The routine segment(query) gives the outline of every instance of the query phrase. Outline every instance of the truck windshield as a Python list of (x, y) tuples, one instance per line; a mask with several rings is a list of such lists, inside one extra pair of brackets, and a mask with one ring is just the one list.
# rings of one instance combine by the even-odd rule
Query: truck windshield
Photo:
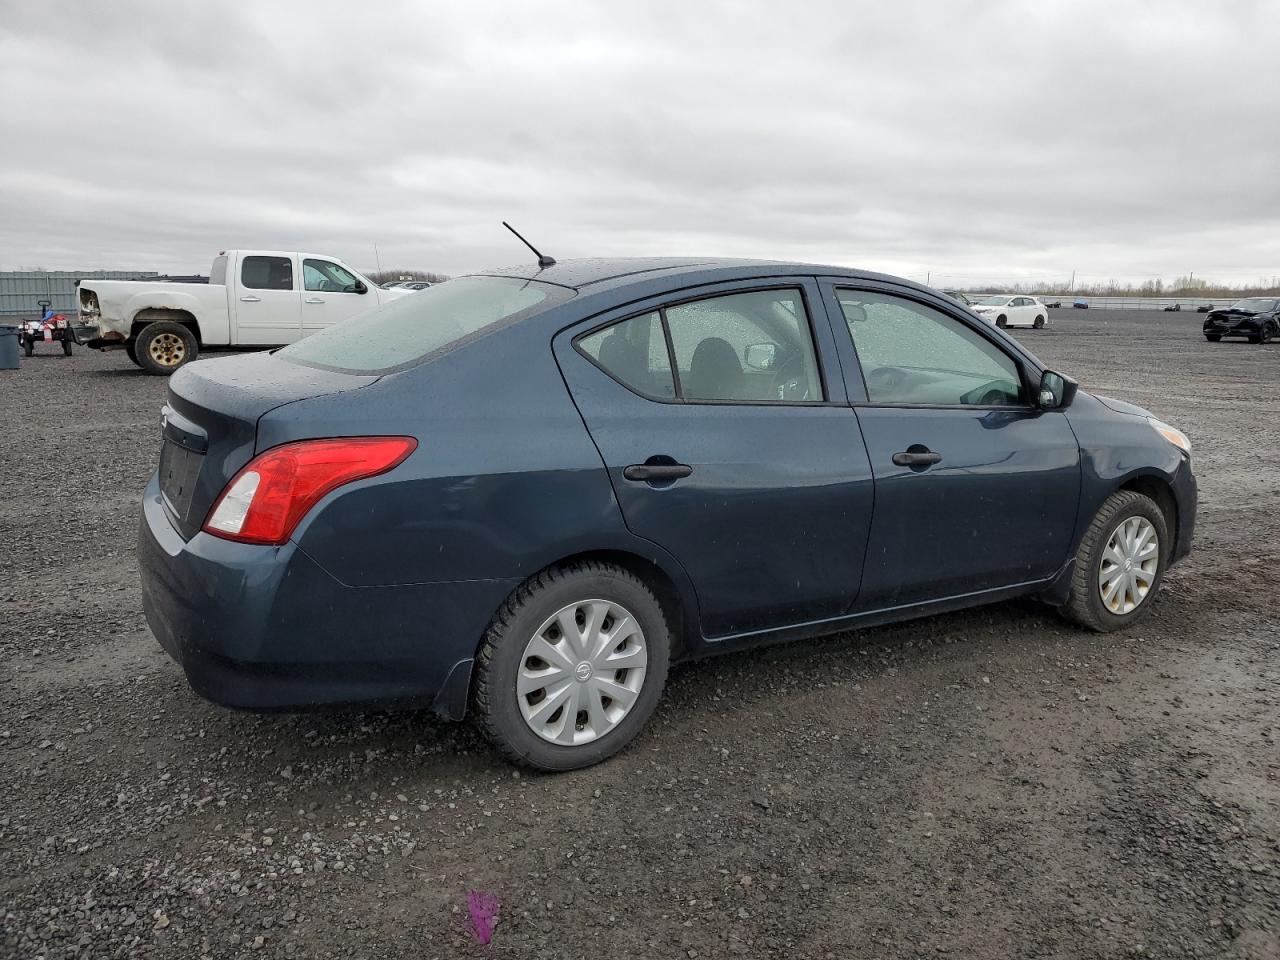
[(380, 375), (401, 370), (561, 302), (575, 295), (572, 290), (536, 281), (504, 277), (472, 276), (454, 279), (401, 298), (329, 328), (278, 351), (277, 356), (306, 365), (341, 372), (368, 375)]

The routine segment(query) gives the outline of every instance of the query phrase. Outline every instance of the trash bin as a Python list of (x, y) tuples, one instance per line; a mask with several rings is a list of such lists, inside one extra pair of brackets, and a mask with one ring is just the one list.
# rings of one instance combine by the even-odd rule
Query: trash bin
[(0, 325), (0, 370), (13, 369), (18, 369), (20, 364), (19, 357), (19, 327), (12, 325)]

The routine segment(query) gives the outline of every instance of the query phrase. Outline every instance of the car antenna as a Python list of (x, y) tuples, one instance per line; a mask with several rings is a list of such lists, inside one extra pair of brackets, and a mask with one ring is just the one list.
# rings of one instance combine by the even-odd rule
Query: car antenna
[(508, 229), (513, 234), (533, 252), (537, 256), (539, 267), (548, 267), (556, 264), (556, 259), (541, 253), (513, 227), (505, 221), (502, 221), (502, 225)]

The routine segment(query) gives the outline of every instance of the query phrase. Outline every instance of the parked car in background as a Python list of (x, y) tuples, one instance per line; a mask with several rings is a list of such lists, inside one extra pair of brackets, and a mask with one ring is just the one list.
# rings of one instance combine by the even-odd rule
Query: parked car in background
[(406, 281), (399, 284), (399, 288), (410, 291), (419, 291), (432, 286), (432, 283), (427, 281)]
[(1203, 324), (1203, 335), (1211, 342), (1217, 342), (1228, 337), (1243, 337), (1252, 343), (1267, 343), (1280, 334), (1280, 298), (1266, 297), (1240, 299), (1229, 307), (1210, 310)]
[(1047, 307), (1038, 298), (1024, 295), (999, 294), (984, 297), (974, 302), (973, 309), (980, 316), (999, 327), (1025, 327), (1042, 328), (1047, 321)]
[(288, 344), (409, 292), (379, 288), (336, 257), (296, 252), (230, 250), (216, 255), (207, 283), (134, 280), (82, 280), (78, 286), (79, 324), (76, 329), (76, 341), (97, 349), (123, 348), (131, 359), (149, 373), (167, 375), (197, 357), (202, 349), (211, 346), (260, 348)]
[(1050, 302), (1046, 302), (1045, 306), (1050, 309), (1056, 309), (1061, 308), (1062, 305), (1060, 300), (1055, 300)]
[(1203, 304), (1197, 307), (1197, 313), (1205, 313), (1209, 312), (1214, 309), (1214, 304)]
[(1190, 550), (1197, 501), (1189, 440), (1135, 405), (1082, 392), (1008, 336), (932, 289), (879, 274), (783, 262), (603, 259), (521, 267), (453, 279), (281, 349), (185, 367), (169, 383), (159, 468), (145, 489), (138, 551), (145, 613), (153, 631), (201, 695), (228, 706), (264, 710), (364, 702), (426, 704), (454, 720), (470, 711), (505, 755), (543, 770), (567, 770), (600, 761), (632, 740), (655, 708), (672, 661), (1033, 595), (1090, 630), (1128, 629), (1152, 604), (1166, 569)]
[(1072, 307), (1078, 309), (1089, 309), (1089, 303), (1087, 299), (1083, 298), (1076, 298), (1073, 302)]
[(1165, 306), (1163, 309), (1164, 312), (1180, 312), (1182, 308), (1179, 302), (1174, 304)]

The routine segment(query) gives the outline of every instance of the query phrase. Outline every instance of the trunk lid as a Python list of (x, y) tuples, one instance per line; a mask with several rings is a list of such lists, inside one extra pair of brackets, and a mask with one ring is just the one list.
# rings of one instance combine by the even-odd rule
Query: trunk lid
[(170, 378), (167, 402), (162, 410), (163, 432), (158, 474), (162, 496), (169, 516), (184, 539), (189, 539), (200, 529), (211, 507), (230, 479), (256, 454), (257, 423), (264, 414), (290, 402), (364, 387), (378, 378), (319, 370), (280, 360), (266, 352), (237, 357), (202, 360), (183, 367)]

